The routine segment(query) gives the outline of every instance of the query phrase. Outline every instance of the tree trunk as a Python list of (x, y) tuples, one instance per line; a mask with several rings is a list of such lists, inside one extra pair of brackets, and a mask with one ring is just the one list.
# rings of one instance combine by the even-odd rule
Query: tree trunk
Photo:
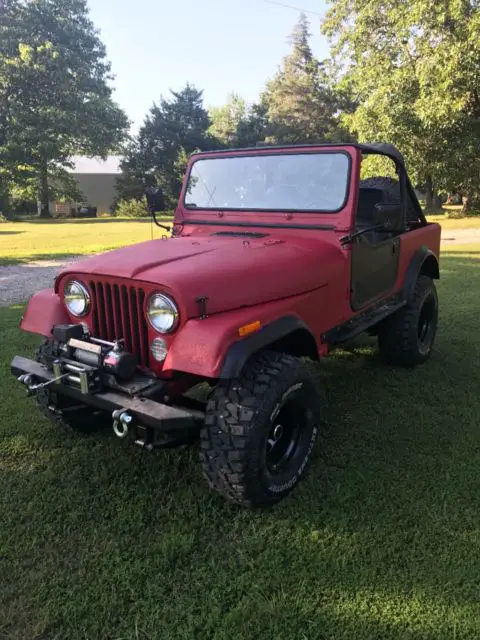
[(9, 200), (9, 195), (8, 188), (4, 185), (0, 183), (0, 220), (2, 217), (8, 220), (11, 219), (10, 205)]
[(480, 212), (480, 196), (476, 193), (467, 193), (462, 196), (462, 206), (461, 215), (465, 216)]
[(50, 193), (48, 181), (48, 167), (46, 159), (43, 159), (40, 167), (39, 174), (39, 214), (40, 218), (52, 218), (49, 207)]
[(439, 195), (436, 191), (435, 189), (433, 190), (433, 194), (432, 203), (433, 211), (439, 213), (443, 211), (443, 209), (441, 199)]
[(425, 211), (430, 214), (433, 210), (433, 203), (434, 193), (432, 177), (428, 176), (425, 183), (426, 198), (426, 202)]

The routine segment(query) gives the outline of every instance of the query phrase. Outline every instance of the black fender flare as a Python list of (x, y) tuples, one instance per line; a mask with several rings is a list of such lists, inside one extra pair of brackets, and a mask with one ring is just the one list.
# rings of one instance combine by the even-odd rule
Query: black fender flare
[(315, 339), (305, 323), (297, 317), (293, 316), (284, 316), (266, 325), (259, 331), (231, 345), (227, 352), (220, 375), (220, 379), (233, 379), (238, 377), (249, 358), (261, 350), (266, 348), (291, 334), (298, 331), (307, 332), (315, 345)]
[(433, 279), (439, 279), (440, 275), (439, 264), (437, 256), (426, 246), (423, 246), (419, 249), (418, 249), (412, 258), (406, 272), (404, 283), (404, 297), (407, 303), (411, 301), (416, 283), (420, 274), (424, 273)]

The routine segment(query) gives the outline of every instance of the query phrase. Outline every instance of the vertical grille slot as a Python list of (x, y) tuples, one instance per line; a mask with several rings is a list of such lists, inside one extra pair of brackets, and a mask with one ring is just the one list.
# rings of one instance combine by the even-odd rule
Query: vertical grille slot
[(112, 306), (113, 313), (114, 327), (115, 338), (121, 339), (124, 333), (121, 312), (119, 289), (118, 285), (113, 285), (112, 290), (112, 295), (113, 299)]
[(92, 331), (96, 337), (111, 341), (123, 338), (125, 342), (125, 349), (134, 355), (139, 365), (143, 367), (149, 367), (149, 351), (147, 322), (144, 313), (145, 293), (144, 289), (124, 285), (95, 281), (91, 281), (90, 286), (92, 294), (93, 313), (92, 318)]
[(100, 332), (98, 320), (98, 300), (96, 286), (95, 282), (91, 281), (90, 286), (92, 297), (93, 315), (92, 313), (93, 325), (92, 330), (95, 335), (99, 335)]
[(107, 326), (105, 317), (106, 313), (104, 292), (103, 283), (97, 283), (97, 308), (100, 337), (108, 340)]
[(110, 284), (106, 283), (104, 287), (105, 297), (105, 308), (104, 313), (107, 331), (107, 340), (111, 341), (116, 337), (114, 334), (113, 319), (113, 309), (111, 292), (111, 288)]
[(146, 364), (148, 367), (149, 359), (148, 340), (147, 329), (145, 325), (143, 306), (144, 307), (145, 294), (142, 289), (138, 289), (137, 302), (138, 333), (139, 339), (141, 362)]
[(127, 287), (122, 285), (121, 290), (122, 316), (124, 319), (124, 332), (125, 346), (126, 350), (136, 355), (134, 350), (133, 341), (133, 337), (131, 331), (129, 304), (129, 301)]
[(138, 325), (136, 305), (136, 292), (134, 288), (130, 288), (128, 297), (129, 305), (130, 324), (132, 347), (133, 353), (137, 356), (137, 360), (140, 353), (139, 346)]

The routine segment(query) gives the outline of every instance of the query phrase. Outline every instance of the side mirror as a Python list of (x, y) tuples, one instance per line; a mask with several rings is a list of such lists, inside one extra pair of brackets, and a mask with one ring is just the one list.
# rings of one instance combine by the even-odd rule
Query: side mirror
[(374, 221), (375, 225), (383, 227), (387, 230), (398, 231), (404, 228), (405, 224), (402, 204), (392, 204), (380, 203), (375, 205), (375, 210)]
[(157, 187), (146, 187), (145, 192), (148, 207), (151, 213), (161, 212), (165, 210), (165, 200), (161, 188)]
[(161, 212), (165, 210), (165, 199), (162, 192), (161, 188), (157, 187), (146, 187), (145, 192), (148, 208), (155, 223), (159, 227), (167, 231), (171, 231), (170, 227), (159, 222), (156, 216), (156, 213)]

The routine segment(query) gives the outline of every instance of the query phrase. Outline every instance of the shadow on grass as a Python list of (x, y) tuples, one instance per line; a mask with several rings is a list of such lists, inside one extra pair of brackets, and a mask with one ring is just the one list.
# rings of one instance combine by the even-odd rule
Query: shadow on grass
[[(0, 257), (0, 266), (17, 266), (26, 265), (33, 262), (48, 261), (66, 261), (70, 260), (74, 261), (86, 259), (96, 254), (89, 254), (85, 254), (79, 255), (78, 251), (70, 253), (61, 252), (57, 252), (38, 254), (31, 254), (26, 257), (21, 258), (9, 257), (4, 258)], [(48, 268), (40, 265), (31, 267), (32, 270), (36, 268), (41, 269)]]
[(2, 231), (0, 228), (0, 235), (18, 235), (26, 232), (22, 231)]

